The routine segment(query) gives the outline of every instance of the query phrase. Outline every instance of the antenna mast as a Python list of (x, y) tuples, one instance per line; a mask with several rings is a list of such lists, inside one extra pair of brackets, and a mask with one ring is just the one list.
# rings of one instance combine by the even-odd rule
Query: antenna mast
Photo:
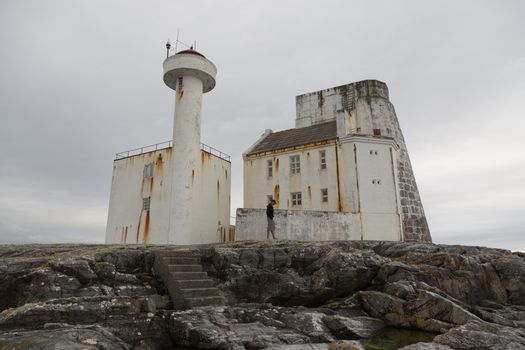
[[(180, 29), (178, 27), (175, 43), (175, 48), (174, 46), (175, 55), (178, 51), (178, 45), (180, 44), (189, 49), (193, 49), (196, 50), (196, 40), (193, 41), (193, 45), (189, 45), (179, 40)], [(166, 44), (167, 53), (167, 57), (169, 57), (169, 52), (171, 48), (171, 44), (169, 40), (169, 38)]]

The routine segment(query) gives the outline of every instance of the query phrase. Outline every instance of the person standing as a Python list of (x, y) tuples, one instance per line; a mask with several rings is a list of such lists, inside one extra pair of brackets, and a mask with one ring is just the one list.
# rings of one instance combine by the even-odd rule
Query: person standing
[(268, 225), (267, 230), (267, 239), (271, 238), (270, 237), (270, 232), (274, 240), (275, 238), (276, 240), (275, 233), (274, 212), (274, 210), (273, 205), (276, 204), (276, 201), (272, 199), (269, 203), (266, 208), (267, 221)]

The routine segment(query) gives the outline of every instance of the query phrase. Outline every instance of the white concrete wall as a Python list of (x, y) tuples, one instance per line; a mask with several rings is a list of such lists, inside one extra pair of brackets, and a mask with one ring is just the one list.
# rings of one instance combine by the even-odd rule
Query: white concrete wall
[[(170, 223), (170, 239), (169, 243), (175, 243), (181, 239), (181, 235), (176, 232), (183, 228), (189, 229), (192, 225), (194, 193), (193, 183), (195, 174), (199, 167), (200, 143), (201, 115), (203, 82), (199, 79), (192, 76), (181, 76), (182, 86), (179, 86), (176, 94), (176, 98), (173, 133), (173, 158), (176, 162), (176, 166), (172, 168), (173, 172), (172, 179)], [(193, 55), (196, 60), (198, 56)]]
[[(338, 205), (335, 142), (317, 146), (315, 145), (292, 151), (271, 153), (245, 157), (244, 166), (244, 208), (264, 208), (268, 203), (267, 196), (271, 195), (277, 202), (276, 209), (337, 211)], [(294, 155), (300, 155), (301, 172), (297, 174), (291, 174), (290, 167), (290, 158)], [(293, 206), (291, 197), (291, 192), (302, 192), (302, 206)], [(325, 150), (327, 169), (321, 169), (319, 151)], [(321, 188), (328, 188), (328, 203), (323, 203), (321, 199)], [(273, 176), (268, 178), (267, 163), (268, 159), (272, 161), (273, 167)]]
[(219, 235), (217, 231), (219, 220), (224, 229), (229, 228), (230, 215), (231, 163), (209, 153), (200, 151), (200, 159), (192, 183), (192, 205), (190, 222), (191, 231), (190, 233), (180, 230), (176, 231), (176, 236), (172, 238), (170, 242), (174, 244), (187, 244), (219, 242)]
[[(170, 198), (171, 190), (171, 147), (161, 150), (142, 154), (114, 161), (106, 235), (106, 243), (138, 244), (145, 243), (168, 243)], [(154, 163), (153, 177), (144, 179), (143, 175), (145, 164)], [(142, 211), (143, 200), (145, 197), (150, 197), (150, 211)]]
[[(276, 227), (275, 233), (278, 239), (301, 240), (315, 241), (324, 240), (357, 240), (361, 239), (360, 233), (361, 231), (359, 215), (357, 214), (348, 213), (295, 210), (274, 210), (274, 220)], [(259, 240), (266, 239), (267, 226), (266, 209), (255, 209), (237, 208), (236, 227), (236, 240)]]
[[(334, 230), (336, 237), (344, 237), (339, 233), (341, 225), (337, 215), (333, 217), (326, 214), (312, 214), (318, 212), (345, 212), (351, 214), (353, 220), (359, 223), (359, 239), (402, 240), (399, 199), (396, 179), (397, 147), (393, 141), (388, 139), (354, 135), (341, 138), (339, 142), (320, 146), (312, 145), (299, 150), (283, 152), (268, 152), (257, 155), (245, 156), (244, 169), (244, 208), (265, 208), (268, 201), (266, 196), (271, 195), (277, 200), (276, 209), (285, 209), (296, 212), (293, 217), (297, 219), (282, 227), (283, 232), (289, 232), (286, 237), (295, 237), (300, 240), (301, 234), (305, 235), (304, 240), (321, 232), (316, 228), (321, 225), (325, 229)], [(265, 218), (237, 218), (237, 236), (240, 240), (245, 233), (242, 224), (243, 220), (257, 227), (264, 224)], [(291, 155), (299, 155), (301, 160), (301, 173), (292, 175), (290, 168), (290, 159)], [(302, 192), (302, 206), (292, 206), (291, 192)], [(326, 155), (327, 168), (321, 171), (319, 153), (323, 149)], [(321, 203), (321, 188), (328, 188), (328, 203)], [(273, 176), (268, 176), (267, 163), (272, 160)], [(299, 227), (300, 219), (304, 221), (304, 230)], [(322, 219), (331, 220), (323, 224), (316, 223)], [(308, 219), (308, 215), (316, 217)]]
[[(210, 243), (219, 241), (217, 230), (219, 221), (229, 226), (230, 208), (231, 167), (229, 162), (201, 150), (199, 160), (192, 178), (191, 229), (186, 231), (179, 230), (170, 238), (168, 234), (171, 191), (172, 157), (172, 148), (167, 148), (162, 150), (151, 152), (114, 161), (106, 237), (106, 243), (138, 244), (136, 243), (163, 244), (173, 243), (180, 244)], [(154, 163), (153, 178), (143, 179), (144, 165)], [(146, 197), (151, 197), (150, 204), (150, 210), (142, 210), (142, 199)]]

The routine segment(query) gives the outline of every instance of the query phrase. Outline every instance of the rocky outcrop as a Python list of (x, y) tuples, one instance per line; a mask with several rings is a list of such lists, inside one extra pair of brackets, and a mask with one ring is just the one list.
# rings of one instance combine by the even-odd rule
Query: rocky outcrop
[(381, 342), (382, 333), (398, 328), (422, 333), (424, 338), (404, 336), (397, 344), (407, 350), (428, 349), (525, 349), (525, 259), (523, 254), (489, 248), (394, 242), (292, 242), (268, 241), (185, 247), (198, 256), (202, 267), (226, 300), (225, 306), (176, 310), (163, 281), (154, 270), (155, 257), (161, 251), (178, 249), (174, 247), (148, 246), (86, 246), (70, 245), (0, 246), (0, 348), (21, 349), (33, 346), (79, 349), (168, 349), (176, 345), (205, 349), (350, 349), (372, 348), (370, 342)]

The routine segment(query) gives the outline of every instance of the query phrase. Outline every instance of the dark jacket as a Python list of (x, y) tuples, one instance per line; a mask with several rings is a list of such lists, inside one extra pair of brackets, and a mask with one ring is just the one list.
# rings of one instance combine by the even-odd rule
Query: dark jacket
[(274, 217), (274, 209), (272, 203), (269, 203), (266, 208), (266, 214), (268, 218), (273, 219)]

